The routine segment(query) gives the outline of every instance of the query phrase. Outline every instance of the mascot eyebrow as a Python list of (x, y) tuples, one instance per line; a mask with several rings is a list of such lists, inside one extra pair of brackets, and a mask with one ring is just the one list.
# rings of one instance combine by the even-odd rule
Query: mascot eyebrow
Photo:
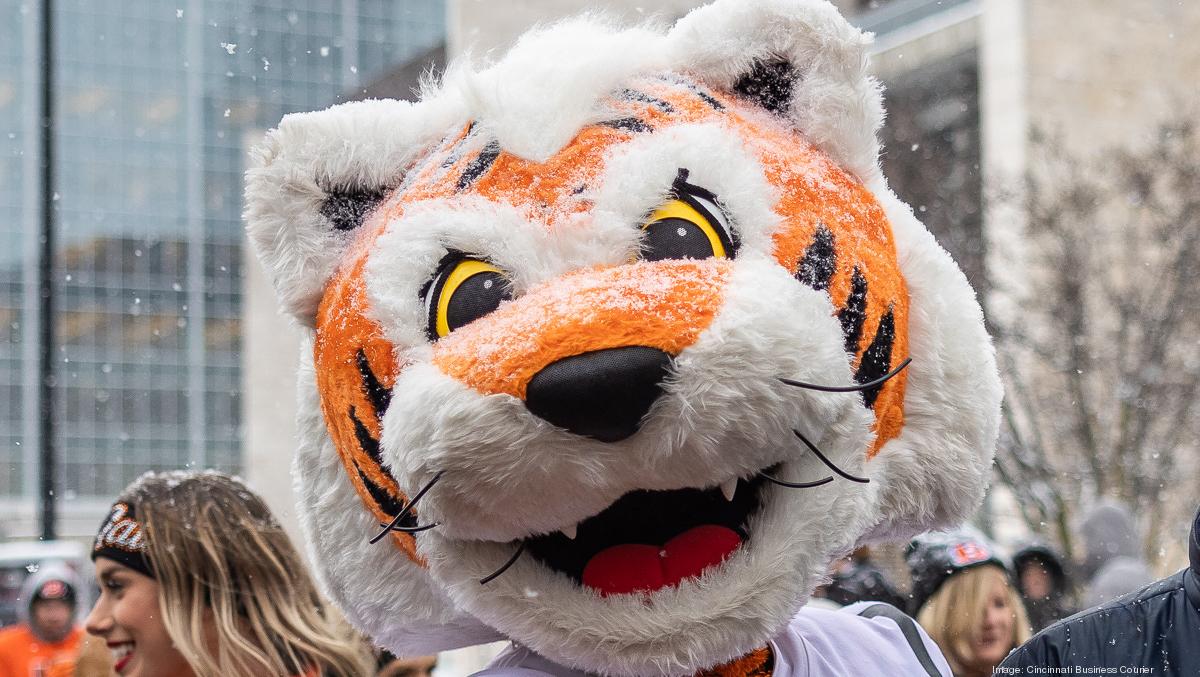
[[(514, 648), (566, 670), (620, 677), (675, 675), (795, 677), (785, 669), (808, 660), (788, 647), (811, 646), (854, 674), (925, 674), (898, 648), (854, 614), (827, 616), (805, 604), (834, 559), (861, 546), (955, 525), (974, 513), (989, 479), (1003, 393), (981, 310), (963, 273), (889, 186), (878, 164), (883, 95), (868, 66), (870, 36), (851, 26), (826, 0), (712, 0), (673, 25), (621, 28), (588, 16), (533, 30), (493, 63), (454, 63), (413, 102), (374, 99), (286, 117), (255, 152), (246, 182), (246, 229), (280, 303), (302, 331), (295, 481), (298, 519), (323, 590), (358, 630), (398, 655), (423, 655), (507, 638)], [(503, 665), (528, 667), (534, 659), (510, 655)]]

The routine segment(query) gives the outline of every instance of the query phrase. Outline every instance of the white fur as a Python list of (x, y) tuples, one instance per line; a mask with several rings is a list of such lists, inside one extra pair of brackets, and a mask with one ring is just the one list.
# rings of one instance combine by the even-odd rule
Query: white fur
[(724, 207), (745, 251), (757, 251), (769, 256), (771, 252), (771, 235), (782, 219), (770, 208), (778, 201), (778, 193), (765, 178), (761, 165), (747, 150), (737, 133), (722, 124), (702, 123), (674, 126), (653, 134), (640, 136), (617, 148), (605, 162), (602, 177), (592, 194), (595, 204), (592, 214), (597, 228), (626, 229), (639, 226), (646, 215), (665, 200), (679, 169), (689, 170), (688, 182), (713, 192)]
[(911, 357), (904, 404), (905, 424), (900, 436), (886, 443), (872, 462), (872, 475), (883, 479), (877, 511), (879, 522), (863, 537), (864, 542), (902, 539), (924, 530), (951, 526), (968, 517), (982, 498), (988, 482), (998, 431), (1002, 390), (991, 341), (984, 328), (982, 312), (964, 275), (918, 220), (880, 179), (870, 186), (891, 221), (899, 264), (906, 279), (910, 298), (909, 337)]
[(832, 5), (822, 0), (721, 0), (695, 10), (679, 21), (668, 37), (672, 65), (694, 75), (716, 89), (726, 91), (757, 61), (788, 60), (800, 74), (788, 112), (794, 127), (851, 172), (867, 182), (878, 175), (878, 143), (875, 135), (883, 120), (880, 86), (868, 73), (867, 49), (872, 38), (847, 23)]
[[(859, 529), (867, 492), (858, 485), (843, 483), (806, 491), (767, 487), (764, 491), (765, 508), (749, 523), (750, 540), (723, 564), (674, 588), (664, 588), (646, 597), (633, 595), (602, 598), (551, 571), (527, 556), (490, 584), (487, 596), (479, 594), (479, 578), (494, 570), (511, 554), (516, 545), (473, 541), (454, 543), (442, 550), (440, 538), (429, 539), (430, 564), (458, 604), (552, 660), (571, 667), (609, 675), (686, 674), (736, 657), (775, 634), (806, 600), (811, 589), (824, 574), (830, 558), (850, 547), (844, 536)], [(796, 477), (822, 471), (823, 466), (813, 460), (794, 465)]]
[(245, 218), (251, 243), (274, 286), (284, 309), (305, 326), (313, 326), (316, 310), (324, 288), (354, 234), (336, 231), (319, 211), (330, 190), (383, 190), (398, 187), (409, 165), (461, 115), (448, 96), (431, 103), (414, 104), (389, 100), (371, 100), (343, 104), (324, 111), (287, 115), (252, 153), (252, 166), (246, 173)]
[(419, 655), (502, 639), (498, 633), (455, 609), (424, 571), (393, 545), (390, 538), (371, 545), (368, 540), (379, 531), (378, 520), (362, 503), (346, 475), (342, 462), (328, 435), (321, 412), (312, 363), (312, 339), (309, 335), (302, 343), (299, 375), (299, 447), (292, 466), (300, 525), (317, 580), (325, 594), (339, 606), (349, 621), (358, 629), (371, 635), (375, 641), (401, 655)]
[(585, 17), (561, 22), (548, 29), (530, 31), (496, 64), (476, 72), (462, 65), (448, 70), (444, 87), (460, 94), (484, 129), (496, 138), (506, 150), (529, 160), (544, 161), (566, 144), (582, 126), (599, 120), (602, 112), (595, 105), (599, 97), (608, 95), (636, 74), (666, 69), (671, 66), (663, 57), (663, 42), (661, 35), (646, 29), (618, 30), (594, 19)]
[(665, 37), (647, 28), (618, 31), (594, 19), (581, 18), (527, 33), (501, 61), (478, 72), (460, 63), (448, 70), (443, 91), (452, 91), (466, 101), (471, 113), (511, 153), (539, 162), (553, 155), (584, 125), (599, 120), (602, 112), (595, 104), (635, 76), (671, 70), (687, 71), (716, 89), (727, 90), (759, 60), (788, 59), (801, 75), (787, 114), (795, 127), (849, 170), (868, 181), (878, 173), (876, 132), (884, 119), (878, 83), (867, 72), (867, 49), (872, 38), (851, 26), (825, 0), (721, 0), (687, 14)]

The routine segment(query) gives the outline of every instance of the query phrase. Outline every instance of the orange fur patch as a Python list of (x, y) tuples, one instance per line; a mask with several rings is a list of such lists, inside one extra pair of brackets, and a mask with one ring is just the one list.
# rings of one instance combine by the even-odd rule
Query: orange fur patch
[[(362, 270), (367, 257), (361, 256), (336, 275), (327, 289), (318, 310), (314, 355), (317, 383), (326, 425), (349, 478), (364, 504), (381, 523), (388, 523), (396, 516), (388, 513), (372, 495), (363, 476), (399, 504), (405, 503), (407, 499), (392, 476), (362, 447), (351, 412), (376, 442), (382, 434), (380, 416), (368, 397), (358, 365), (358, 352), (362, 350), (373, 371), (383, 386), (390, 389), (398, 372), (391, 344), (384, 340), (381, 329), (362, 312), (367, 304)], [(424, 566), (423, 560), (417, 555), (414, 535), (392, 531), (393, 542), (413, 561)]]
[(769, 647), (762, 647), (751, 652), (742, 657), (707, 670), (697, 672), (695, 677), (769, 677), (773, 674), (774, 660), (773, 653)]
[(624, 266), (574, 271), (501, 306), (496, 311), (435, 342), (433, 364), (483, 394), (508, 394), (523, 400), (528, 382), (537, 372), (558, 359), (607, 348), (646, 345), (676, 356), (708, 327), (721, 305), (722, 291), (732, 264), (724, 259), (641, 262)]

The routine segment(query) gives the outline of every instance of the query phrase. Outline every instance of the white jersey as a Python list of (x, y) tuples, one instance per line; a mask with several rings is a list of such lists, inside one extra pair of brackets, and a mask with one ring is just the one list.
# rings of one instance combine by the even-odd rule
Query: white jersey
[[(850, 675), (885, 675), (923, 677), (951, 677), (951, 670), (937, 646), (913, 620), (889, 605), (872, 602), (859, 602), (837, 610), (804, 607), (789, 623), (785, 630), (769, 642), (774, 658), (773, 677), (840, 677)], [(557, 665), (521, 646), (513, 644), (475, 677), (590, 677), (588, 673)]]

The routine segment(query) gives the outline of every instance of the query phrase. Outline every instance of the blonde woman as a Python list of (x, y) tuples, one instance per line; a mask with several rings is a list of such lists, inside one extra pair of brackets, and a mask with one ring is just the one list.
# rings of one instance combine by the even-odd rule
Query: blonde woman
[(112, 507), (95, 540), (92, 554), (101, 594), (86, 622), (88, 632), (103, 638), (113, 656), (115, 673), (130, 677), (316, 677), (369, 675), (370, 666), (361, 642), (325, 607), (293, 546), (262, 500), (239, 481), (215, 472), (147, 474), (128, 486)]
[(1029, 639), (1031, 632), (1025, 608), (1003, 562), (995, 555), (993, 546), (979, 533), (965, 529), (950, 533), (927, 534), (913, 541), (908, 550), (907, 559), (913, 579), (913, 610), (917, 620), (943, 652), (956, 677), (982, 677), (992, 675), (995, 667), (1014, 649)]

